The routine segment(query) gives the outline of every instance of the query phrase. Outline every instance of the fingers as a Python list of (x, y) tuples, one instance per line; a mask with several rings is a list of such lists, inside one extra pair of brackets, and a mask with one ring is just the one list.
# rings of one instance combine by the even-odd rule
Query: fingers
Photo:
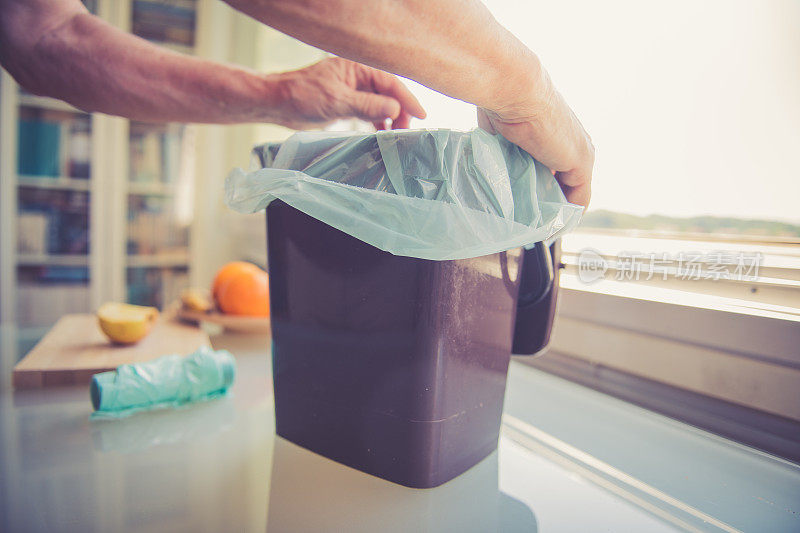
[[(401, 111), (397, 118), (392, 119), (391, 124), (391, 129), (406, 129), (410, 127), (411, 115), (404, 110)], [(379, 131), (387, 129), (387, 125), (385, 120), (373, 122), (375, 129)]]
[(553, 174), (570, 202), (584, 206), (588, 206), (591, 194), (591, 182), (594, 163), (594, 148), (590, 141), (587, 141), (585, 148), (582, 152), (579, 165), (574, 169), (567, 171), (558, 171)]
[[(409, 115), (409, 124), (403, 127), (410, 125), (410, 117), (425, 118), (426, 114), (425, 110), (416, 98), (402, 82), (395, 75), (376, 69), (355, 63), (353, 64), (357, 69), (356, 77), (357, 81), (357, 89), (361, 91), (368, 91), (394, 98), (400, 105), (403, 111)], [(405, 116), (401, 122), (405, 123)]]
[[(591, 189), (590, 182), (584, 178), (579, 178), (575, 176), (570, 172), (556, 172), (555, 177), (562, 189), (567, 199), (571, 203), (581, 205), (585, 207), (588, 206), (591, 195)], [(571, 182), (575, 185), (570, 185)]]
[(404, 108), (398, 117), (393, 120), (391, 125), (392, 129), (405, 129), (410, 128), (411, 116)]
[(422, 106), (416, 98), (405, 85), (395, 76), (386, 72), (370, 68), (369, 73), (371, 77), (371, 88), (377, 93), (393, 97), (399, 102), (402, 108), (411, 116), (422, 119), (426, 117), (426, 113)]
[[(556, 170), (554, 174), (565, 195), (570, 202), (587, 206), (591, 195), (591, 180), (594, 163), (594, 149), (590, 139), (565, 105), (566, 111), (547, 123), (536, 119), (517, 122), (506, 121), (483, 109), (479, 110), (478, 116), (479, 124), (488, 131), (500, 133), (508, 140), (516, 144), (552, 170)], [(551, 115), (544, 116), (553, 119)]]
[(563, 185), (574, 187), (582, 184), (588, 181), (582, 169), (574, 169), (576, 170), (564, 171), (557, 171), (555, 175), (559, 182)]
[(349, 110), (349, 114), (365, 121), (376, 123), (382, 123), (387, 119), (397, 119), (401, 114), (401, 107), (399, 102), (393, 98), (377, 94), (361, 91), (353, 91), (348, 99)]
[[(355, 101), (354, 110), (359, 118), (372, 121), (376, 129), (386, 129), (383, 119), (392, 118), (391, 129), (402, 129), (410, 127), (411, 117), (425, 118), (427, 113), (416, 98), (398, 78), (392, 74), (354, 62), (347, 62), (345, 65), (354, 70), (357, 94), (353, 97)], [(379, 98), (383, 98), (384, 111), (388, 111), (390, 107), (386, 99), (393, 101), (397, 105), (391, 108), (395, 112), (379, 117), (374, 113), (375, 109), (369, 106), (377, 106), (378, 99), (360, 95), (368, 95), (371, 93)]]

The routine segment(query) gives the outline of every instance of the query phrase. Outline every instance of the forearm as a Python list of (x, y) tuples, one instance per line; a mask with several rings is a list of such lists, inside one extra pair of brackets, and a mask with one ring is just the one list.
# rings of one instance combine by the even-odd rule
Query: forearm
[(527, 85), (536, 90), (544, 101), (552, 89), (548, 78), (535, 55), (497, 22), (480, 2), (472, 0), (372, 0), (365, 2), (358, 0), (225, 0), (232, 6), (277, 29), (310, 44), (344, 57), (413, 79), (445, 94), (491, 110), (500, 110), (519, 93), (519, 87)]
[[(219, 64), (173, 52), (121, 31), (80, 8), (61, 13), (62, 20), (55, 20), (36, 37), (15, 34), (4, 27), (0, 58), (9, 72), (29, 91), (65, 100), (80, 109), (124, 116), (135, 120), (158, 121), (225, 123), (273, 120), (270, 110), (275, 108), (276, 89), (267, 77), (240, 68)], [(33, 28), (46, 23), (39, 19), (30, 23)]]

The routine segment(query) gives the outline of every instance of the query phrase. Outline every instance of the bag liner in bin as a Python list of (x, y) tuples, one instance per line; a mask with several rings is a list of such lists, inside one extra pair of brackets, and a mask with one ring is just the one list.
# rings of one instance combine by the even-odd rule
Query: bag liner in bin
[(299, 210), (366, 243), (396, 255), (435, 260), (461, 259), (491, 254), (555, 238), (573, 229), (579, 222), (583, 208), (568, 202), (550, 171), (526, 152), (499, 135), (492, 135), (480, 129), (465, 132), (444, 129), (381, 131), (370, 134), (319, 132), (298, 132), (280, 145), (270, 167), (246, 173), (236, 168), (226, 180), (225, 202), (234, 210), (245, 213), (260, 211), (277, 198)]

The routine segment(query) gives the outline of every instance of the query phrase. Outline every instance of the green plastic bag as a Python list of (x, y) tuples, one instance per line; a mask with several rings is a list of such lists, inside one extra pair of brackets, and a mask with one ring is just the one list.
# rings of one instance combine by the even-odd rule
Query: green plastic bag
[(116, 370), (93, 375), (90, 391), (94, 412), (91, 418), (121, 418), (145, 410), (180, 406), (194, 402), (209, 400), (225, 395), (233, 383), (235, 376), (235, 358), (226, 350), (215, 351), (207, 347), (203, 347), (188, 356), (168, 355), (144, 363), (120, 365)]
[(385, 131), (369, 134), (348, 134), (324, 132), (299, 132), (285, 141), (275, 153), (274, 146), (261, 147), (262, 162), (272, 165), (249, 173), (236, 168), (226, 180), (226, 204), (238, 212), (251, 213), (264, 209), (272, 200), (279, 199), (315, 218), (380, 249), (397, 255), (436, 260), (458, 259), (486, 255), (555, 238), (573, 229), (579, 222), (583, 207), (569, 203), (549, 170), (516, 145), (478, 129), (467, 132), (437, 129)]

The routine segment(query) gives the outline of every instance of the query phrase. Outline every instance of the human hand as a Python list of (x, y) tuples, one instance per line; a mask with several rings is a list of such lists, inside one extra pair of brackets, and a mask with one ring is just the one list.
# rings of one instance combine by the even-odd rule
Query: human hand
[(420, 103), (397, 77), (383, 71), (341, 58), (328, 58), (308, 67), (299, 70), (268, 76), (268, 80), (276, 87), (278, 102), (274, 109), (276, 114), (275, 121), (293, 129), (321, 127), (338, 119), (357, 118), (371, 122), (379, 129), (386, 129), (386, 119), (391, 120), (392, 129), (409, 128), (411, 117), (424, 118), (426, 114)]
[(478, 108), (478, 124), (490, 133), (500, 133), (508, 140), (518, 145), (551, 169), (570, 203), (588, 206), (591, 194), (591, 182), (595, 153), (591, 139), (564, 99), (553, 86), (546, 72), (542, 68), (535, 83), (522, 85), (527, 89), (513, 96), (507, 103), (500, 105), (493, 110)]

